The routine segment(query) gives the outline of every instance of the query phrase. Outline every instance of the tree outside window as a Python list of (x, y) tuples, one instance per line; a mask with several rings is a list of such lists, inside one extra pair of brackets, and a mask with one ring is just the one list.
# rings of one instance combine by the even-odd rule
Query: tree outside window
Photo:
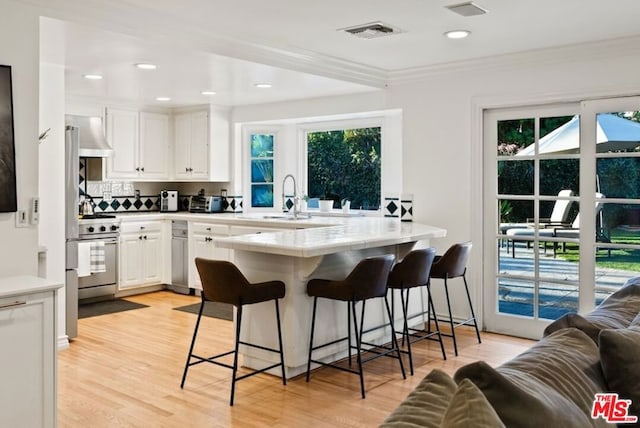
[(270, 134), (251, 134), (250, 139), (251, 165), (251, 207), (274, 207), (273, 189), (274, 175), (274, 161), (273, 157), (274, 153), (274, 135)]
[(307, 133), (308, 189), (309, 198), (332, 199), (334, 203), (333, 208), (339, 208), (341, 199), (347, 199), (351, 201), (351, 207), (367, 210), (376, 210), (380, 207), (381, 195), (381, 127), (377, 127), (311, 132)]

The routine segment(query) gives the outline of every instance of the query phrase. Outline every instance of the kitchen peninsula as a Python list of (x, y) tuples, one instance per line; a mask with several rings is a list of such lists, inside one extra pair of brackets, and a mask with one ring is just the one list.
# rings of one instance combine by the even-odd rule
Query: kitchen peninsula
[[(311, 322), (312, 300), (306, 293), (306, 282), (312, 278), (343, 279), (362, 258), (390, 253), (400, 259), (415, 246), (427, 246), (431, 238), (445, 237), (447, 231), (436, 227), (410, 222), (401, 222), (396, 219), (359, 217), (355, 218), (321, 218), (327, 222), (321, 227), (302, 228), (277, 232), (253, 234), (214, 239), (216, 246), (234, 250), (234, 261), (251, 283), (276, 279), (284, 281), (286, 285), (286, 295), (281, 304), (282, 329), (287, 377), (293, 377), (305, 371), (306, 367)], [(246, 306), (244, 310), (242, 340), (253, 343), (261, 343), (268, 347), (277, 348), (276, 324), (272, 305), (267, 303)], [(347, 317), (347, 306), (343, 303), (320, 299), (315, 337), (318, 343), (325, 343), (346, 335)], [(275, 363), (274, 356), (259, 349), (241, 347), (245, 366), (256, 368), (264, 367), (268, 363)], [(386, 318), (383, 299), (376, 299), (368, 304), (364, 329), (382, 324)], [(334, 361), (346, 355), (347, 342), (341, 342), (317, 351), (318, 358)], [(378, 329), (365, 334), (364, 341), (382, 343), (390, 337), (388, 329)], [(414, 297), (409, 313), (416, 313), (422, 301)], [(401, 319), (400, 303), (396, 302), (395, 314), (397, 321)], [(288, 220), (283, 221), (300, 224), (308, 220)]]
[[(152, 243), (150, 231), (160, 234), (170, 232), (170, 222), (186, 222), (188, 226), (188, 253), (189, 287), (200, 290), (201, 286), (194, 262), (195, 257), (227, 259), (235, 263), (251, 282), (282, 280), (286, 286), (286, 296), (281, 302), (281, 311), (286, 371), (288, 377), (296, 376), (306, 370), (312, 299), (306, 295), (306, 282), (312, 278), (343, 279), (363, 257), (393, 253), (399, 260), (414, 247), (424, 247), (430, 245), (429, 239), (445, 237), (446, 230), (414, 222), (401, 222), (397, 219), (359, 216), (342, 216), (338, 213), (315, 213), (295, 219), (289, 214), (260, 213), (242, 214), (198, 214), (177, 212), (167, 213), (122, 214), (117, 216), (122, 222), (120, 288), (128, 292), (133, 291), (126, 274), (137, 263), (126, 265), (129, 251), (125, 243), (137, 246)], [(246, 306), (243, 313), (242, 340), (275, 348), (277, 344), (276, 324), (273, 305), (268, 302)], [(347, 313), (346, 305), (320, 299), (316, 336), (319, 344), (346, 335)], [(266, 351), (240, 346), (244, 366), (259, 368), (270, 364), (275, 357)], [(367, 304), (365, 328), (383, 324), (384, 302), (379, 298)], [(318, 350), (317, 357), (335, 360), (346, 355), (346, 342)], [(378, 342), (389, 337), (389, 332), (379, 329), (366, 334), (364, 339), (369, 342)], [(173, 264), (162, 262), (170, 251), (162, 251), (135, 260), (159, 260), (158, 264), (166, 267)], [(408, 312), (414, 313), (426, 305), (414, 292)], [(155, 283), (160, 284), (171, 278), (171, 272), (159, 272)], [(169, 249), (167, 236), (154, 239), (160, 247)], [(401, 318), (400, 300), (396, 299), (394, 312), (397, 323)], [(138, 239), (141, 233), (150, 239)], [(422, 321), (418, 318), (414, 318), (415, 324)], [(142, 278), (155, 276), (147, 274)]]

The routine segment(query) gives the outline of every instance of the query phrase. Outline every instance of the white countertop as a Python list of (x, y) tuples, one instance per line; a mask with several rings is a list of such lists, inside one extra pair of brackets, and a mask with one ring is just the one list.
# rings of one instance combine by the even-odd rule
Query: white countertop
[(62, 287), (62, 284), (58, 283), (35, 276), (17, 276), (0, 278), (0, 298), (12, 297), (17, 295), (32, 294), (40, 292), (54, 290)]
[(279, 218), (269, 218), (280, 214), (270, 213), (235, 214), (230, 213), (208, 214), (196, 214), (183, 212), (171, 213), (156, 213), (138, 213), (117, 215), (123, 221), (178, 220), (215, 223), (219, 224), (269, 227), (289, 230), (249, 234), (229, 237), (213, 237), (216, 246), (237, 250), (242, 250), (298, 257), (312, 257), (344, 251), (364, 249), (413, 242), (425, 239), (446, 237), (446, 230), (433, 226), (412, 222), (401, 222), (397, 219), (378, 217), (359, 217), (315, 216), (308, 218), (293, 220), (284, 215)]

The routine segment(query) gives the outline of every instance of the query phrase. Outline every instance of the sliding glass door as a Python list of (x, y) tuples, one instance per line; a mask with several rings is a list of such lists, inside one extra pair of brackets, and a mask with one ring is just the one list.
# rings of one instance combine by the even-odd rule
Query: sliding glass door
[(569, 312), (587, 312), (629, 278), (640, 274), (640, 102), (637, 97), (527, 108), (486, 110), (484, 116), (484, 304), (485, 324), (488, 330), (538, 339), (547, 323)]

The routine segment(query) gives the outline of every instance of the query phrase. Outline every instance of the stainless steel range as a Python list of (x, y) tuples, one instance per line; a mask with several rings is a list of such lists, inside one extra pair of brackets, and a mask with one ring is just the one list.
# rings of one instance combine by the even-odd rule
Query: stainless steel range
[[(98, 300), (114, 298), (117, 286), (117, 275), (118, 245), (120, 222), (114, 215), (97, 214), (93, 216), (84, 216), (79, 220), (78, 245), (79, 260), (78, 273), (78, 298), (80, 303)], [(85, 259), (88, 250), (90, 259)], [(83, 250), (86, 254), (83, 259)]]

